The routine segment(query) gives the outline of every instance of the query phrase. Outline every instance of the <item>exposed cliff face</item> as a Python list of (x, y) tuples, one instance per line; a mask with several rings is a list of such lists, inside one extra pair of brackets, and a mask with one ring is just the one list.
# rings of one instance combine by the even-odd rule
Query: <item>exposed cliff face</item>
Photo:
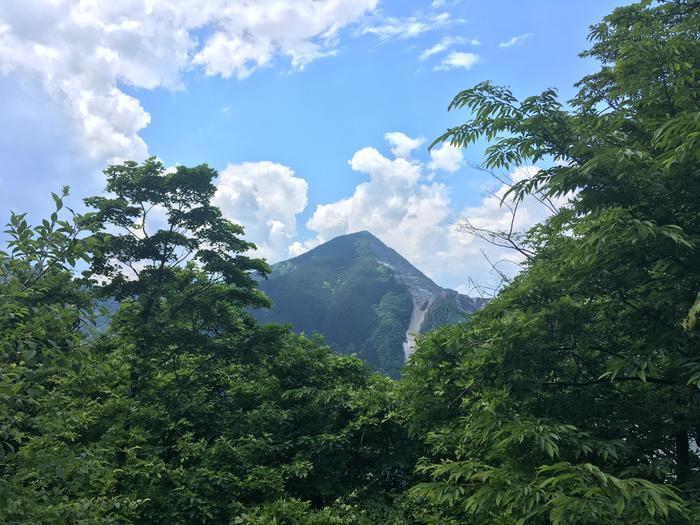
[(355, 353), (379, 371), (395, 376), (415, 346), (415, 335), (443, 324), (457, 322), (484, 305), (482, 301), (461, 295), (454, 291), (441, 288), (395, 251), (368, 232), (359, 232), (335, 238), (298, 257), (274, 265), (268, 280), (261, 282), (260, 287), (275, 302), (272, 310), (256, 311), (252, 313), (261, 322), (280, 322), (291, 323), (295, 330), (309, 334), (316, 332), (322, 334), (335, 350), (342, 353)]
[(413, 308), (410, 321), (405, 335), (405, 339), (403, 345), (404, 357), (406, 361), (416, 348), (416, 338), (421, 332), (421, 328), (424, 322), (426, 314), (432, 303), (430, 298), (423, 300), (419, 297), (413, 296)]
[(436, 284), (395, 251), (387, 246), (369, 232), (360, 232), (352, 235), (359, 237), (366, 237), (372, 251), (377, 257), (379, 262), (392, 270), (396, 280), (406, 285), (412, 297), (412, 310), (409, 324), (406, 331), (403, 347), (405, 360), (415, 349), (416, 336), (445, 324), (452, 324), (464, 320), (465, 314), (469, 314), (483, 307), (485, 303), (484, 299), (468, 297), (452, 290), (442, 288)]

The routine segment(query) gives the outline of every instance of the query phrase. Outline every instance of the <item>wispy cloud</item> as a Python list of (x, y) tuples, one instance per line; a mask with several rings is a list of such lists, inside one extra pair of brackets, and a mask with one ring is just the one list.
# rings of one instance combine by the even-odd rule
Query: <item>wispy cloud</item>
[(433, 56), (442, 53), (457, 45), (468, 43), (473, 46), (477, 46), (480, 45), (480, 41), (475, 38), (469, 41), (463, 37), (455, 36), (449, 36), (445, 37), (433, 46), (422, 51), (419, 57), (419, 61), (423, 61)]
[(443, 59), (439, 65), (434, 68), (435, 71), (444, 71), (456, 68), (468, 70), (470, 69), (481, 60), (479, 55), (467, 52), (451, 52), (448, 56)]
[(501, 42), (499, 45), (500, 48), (510, 48), (516, 46), (520, 46), (524, 44), (524, 42), (532, 36), (532, 33), (526, 33), (512, 37), (509, 41)]
[(446, 5), (450, 5), (453, 6), (458, 4), (462, 1), (460, 0), (433, 0), (430, 5), (431, 10), (432, 9), (437, 9), (445, 7)]
[(423, 33), (443, 27), (447, 25), (451, 22), (451, 16), (446, 11), (438, 14), (426, 17), (414, 16), (402, 18), (392, 17), (388, 17), (381, 19), (374, 23), (367, 24), (360, 28), (359, 33), (363, 35), (370, 34), (378, 37), (380, 40), (385, 41), (396, 38), (401, 39), (406, 39), (418, 36)]

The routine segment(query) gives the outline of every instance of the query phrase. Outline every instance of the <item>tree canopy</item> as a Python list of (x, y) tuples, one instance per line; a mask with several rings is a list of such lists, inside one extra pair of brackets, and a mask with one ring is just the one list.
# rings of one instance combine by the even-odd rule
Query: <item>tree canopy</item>
[(533, 177), (514, 184), (510, 192), (517, 200), (533, 194), (546, 198), (571, 195), (570, 204), (529, 232), (525, 240), (531, 254), (522, 273), (468, 325), (441, 330), (426, 339), (409, 368), (404, 383), (414, 432), (423, 435), (434, 451), (418, 466), (431, 480), (414, 487), (414, 494), (444, 508), (451, 518), (466, 514), (481, 523), (657, 523), (666, 519), (683, 524), (698, 517), (700, 402), (697, 333), (686, 320), (700, 286), (700, 173), (698, 165), (700, 128), (698, 87), (700, 3), (678, 1), (652, 6), (649, 1), (618, 9), (590, 31), (592, 47), (582, 55), (599, 59), (602, 69), (578, 82), (579, 94), (565, 106), (553, 90), (519, 101), (508, 89), (485, 82), (458, 94), (449, 108), (471, 110), (472, 119), (437, 138), (464, 147), (483, 137), (491, 141), (484, 164), (490, 169), (509, 168), (526, 163), (550, 163)]

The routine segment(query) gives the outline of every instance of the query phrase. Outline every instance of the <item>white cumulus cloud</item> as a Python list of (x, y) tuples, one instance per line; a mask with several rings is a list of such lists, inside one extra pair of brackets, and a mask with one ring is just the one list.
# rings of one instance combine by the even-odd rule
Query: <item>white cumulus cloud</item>
[(258, 247), (258, 253), (274, 262), (286, 258), (289, 254), (288, 247), (296, 235), (297, 231), (296, 215), (303, 211), (307, 203), (308, 183), (287, 166), (267, 161), (229, 165), (221, 172), (217, 184), (217, 190), (213, 201), (222, 211), (225, 217), (245, 227), (245, 238), (254, 242)]
[(434, 68), (437, 71), (448, 70), (458, 68), (469, 70), (480, 61), (480, 56), (474, 53), (468, 52), (460, 52), (454, 51), (444, 58), (439, 65)]
[(453, 147), (448, 143), (444, 143), (440, 146), (432, 149), (430, 153), (431, 159), (427, 166), (431, 170), (440, 170), (452, 173), (460, 169), (464, 162), (463, 152), (461, 148)]
[[(149, 152), (138, 133), (150, 123), (150, 117), (137, 99), (126, 93), (122, 86), (150, 89), (158, 88), (177, 89), (182, 88), (181, 73), (191, 67), (200, 67), (209, 75), (245, 77), (279, 57), (286, 57), (294, 68), (299, 68), (316, 59), (334, 53), (339, 30), (374, 10), (378, 0), (191, 0), (129, 0), (107, 1), (67, 0), (7, 0), (0, 3), (0, 74), (13, 74), (39, 81), (45, 90), (64, 110), (83, 149), (94, 159), (104, 162), (119, 158), (143, 159)], [(200, 34), (207, 35), (201, 42)]]
[[(306, 225), (316, 236), (304, 243), (297, 241), (290, 244), (289, 251), (291, 255), (298, 255), (309, 249), (338, 235), (364, 230), (368, 230), (400, 253), (439, 284), (475, 294), (471, 284), (492, 285), (501, 279), (491, 266), (492, 262), (506, 275), (514, 276), (523, 260), (522, 255), (512, 250), (496, 247), (483, 240), (464, 232), (462, 227), (466, 222), (483, 229), (498, 231), (509, 230), (512, 218), (510, 201), (501, 206), (501, 199), (512, 183), (537, 172), (537, 167), (524, 167), (515, 170), (479, 199), (475, 205), (457, 210), (450, 198), (451, 190), (447, 185), (429, 180), (426, 172), (436, 160), (434, 155), (429, 162), (409, 161), (394, 154), (394, 158), (387, 157), (374, 148), (366, 147), (355, 153), (350, 162), (351, 169), (368, 178), (356, 186), (351, 195), (336, 201), (318, 205)], [(523, 231), (548, 217), (551, 210), (534, 199), (527, 198), (519, 205), (514, 226), (517, 231)], [(452, 156), (454, 147), (444, 146), (433, 152), (447, 151)], [(457, 160), (444, 164), (451, 168), (457, 166)]]
[(425, 141), (423, 137), (413, 138), (409, 137), (403, 133), (399, 132), (389, 132), (384, 135), (384, 137), (392, 146), (391, 150), (395, 157), (409, 159), (413, 150), (422, 145)]

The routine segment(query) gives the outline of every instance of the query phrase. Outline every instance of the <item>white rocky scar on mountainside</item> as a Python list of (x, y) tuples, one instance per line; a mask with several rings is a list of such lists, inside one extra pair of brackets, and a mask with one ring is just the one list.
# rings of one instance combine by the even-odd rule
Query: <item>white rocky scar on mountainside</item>
[(409, 324), (406, 334), (405, 340), (403, 344), (404, 355), (406, 360), (407, 361), (412, 353), (416, 350), (416, 339), (420, 332), (420, 329), (427, 313), (434, 300), (434, 297), (428, 297), (423, 300), (419, 297), (413, 296), (413, 307)]
[(415, 277), (403, 272), (388, 262), (379, 260), (380, 265), (387, 267), (393, 271), (398, 279), (407, 285), (411, 294), (413, 306), (409, 323), (407, 328), (403, 345), (404, 354), (406, 361), (416, 348), (416, 339), (420, 332), (421, 326), (430, 307), (436, 298), (436, 294), (430, 290), (417, 284)]

